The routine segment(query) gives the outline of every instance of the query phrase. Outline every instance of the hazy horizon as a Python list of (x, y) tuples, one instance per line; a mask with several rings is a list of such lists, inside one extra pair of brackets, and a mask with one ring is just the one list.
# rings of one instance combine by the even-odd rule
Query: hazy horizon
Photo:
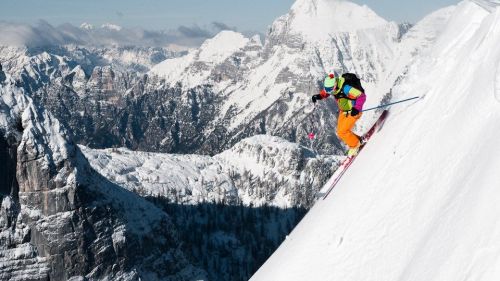
[[(239, 31), (252, 31), (264, 33), (273, 20), (287, 12), (296, 0), (265, 1), (261, 0), (248, 1), (222, 0), (206, 1), (198, 0), (185, 0), (181, 2), (146, 0), (140, 2), (128, 0), (123, 1), (117, 0), (100, 1), (92, 0), (78, 2), (59, 0), (49, 0), (45, 1), (31, 0), (18, 1), (14, 0), (4, 0), (0, 12), (0, 21), (23, 24), (35, 24), (38, 20), (43, 20), (55, 26), (66, 23), (78, 26), (84, 22), (99, 26), (105, 23), (111, 23), (130, 28), (139, 27), (152, 30), (162, 30), (175, 29), (181, 26), (194, 26), (205, 27), (214, 22), (222, 23)], [(429, 13), (440, 8), (458, 3), (458, 0), (426, 0), (422, 1), (372, 0), (353, 0), (352, 2), (368, 6), (385, 19), (398, 22), (416, 22)]]
[[(49, 0), (45, 1), (31, 0), (20, 1), (5, 0), (0, 11), (0, 45), (23, 45), (34, 46), (71, 43), (78, 44), (88, 43), (125, 45), (130, 44), (149, 46), (165, 46), (171, 44), (186, 46), (197, 46), (222, 30), (234, 30), (249, 36), (256, 34), (266, 35), (267, 29), (276, 18), (287, 13), (296, 0), (282, 0), (269, 2), (264, 0), (246, 1), (214, 0), (215, 1), (189, 0), (172, 3), (165, 1), (146, 0), (141, 2), (112, 0), (101, 2), (94, 0), (79, 2), (60, 0)], [(368, 6), (385, 19), (400, 22), (415, 22), (426, 15), (442, 7), (458, 3), (458, 0), (419, 1), (421, 2), (388, 0), (383, 1), (367, 0), (355, 0), (351, 2)], [(124, 28), (120, 30), (104, 29), (91, 32), (80, 27), (82, 23), (87, 23), (97, 28), (107, 23)]]

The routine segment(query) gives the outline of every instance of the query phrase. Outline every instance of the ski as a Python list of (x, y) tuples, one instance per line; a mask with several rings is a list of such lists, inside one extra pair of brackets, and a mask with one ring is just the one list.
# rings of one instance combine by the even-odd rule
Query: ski
[(357, 155), (347, 157), (341, 164), (332, 176), (329, 181), (324, 185), (329, 187), (323, 196), (323, 201), (327, 197), (334, 188), (337, 183), (339, 182), (343, 175), (354, 161), (359, 154), (367, 143), (373, 134), (379, 129), (380, 129), (388, 114), (388, 110), (384, 110), (373, 126), (369, 129), (367, 133), (363, 136), (364, 142), (360, 147)]

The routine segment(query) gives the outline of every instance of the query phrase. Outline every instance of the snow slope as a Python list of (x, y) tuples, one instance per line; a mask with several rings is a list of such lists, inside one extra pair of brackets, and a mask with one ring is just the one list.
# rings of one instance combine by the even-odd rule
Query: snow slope
[(416, 103), (393, 108), (382, 130), (375, 135), (327, 199), (318, 201), (287, 239), (251, 280), (293, 281), (298, 280), (385, 280), (454, 280), (500, 280), (500, 217), (500, 206), (497, 199), (500, 195), (500, 152), (498, 148), (500, 115), (500, 102), (495, 97), (498, 80), (495, 76), (500, 59), (500, 8), (490, 6), (486, 9), (471, 1), (464, 1), (457, 6), (430, 53), (415, 62), (409, 69), (406, 77), (393, 92), (395, 97), (402, 98), (424, 93), (424, 98)]
[(385, 77), (376, 82), (378, 89), (389, 89), (393, 87), (398, 78), (402, 77), (408, 72), (408, 68), (420, 57), (428, 55), (429, 52), (432, 52), (432, 47), (439, 36), (443, 31), (446, 26), (451, 15), (456, 7), (454, 6), (449, 6), (438, 10), (428, 15), (408, 30), (402, 37), (394, 52), (394, 58), (386, 67)]

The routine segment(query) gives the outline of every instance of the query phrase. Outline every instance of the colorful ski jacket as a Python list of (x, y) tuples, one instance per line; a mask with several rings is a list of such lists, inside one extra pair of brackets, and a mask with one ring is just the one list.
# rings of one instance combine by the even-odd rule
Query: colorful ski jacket
[[(363, 106), (366, 100), (366, 95), (361, 91), (349, 85), (344, 85), (345, 80), (343, 77), (335, 78), (336, 84), (331, 85), (331, 80), (335, 80), (327, 76), (325, 80), (325, 90), (319, 94), (323, 97), (327, 97), (327, 93), (333, 95), (336, 99), (338, 106), (341, 111), (349, 111), (355, 108), (359, 111), (362, 111)], [(345, 95), (345, 97), (336, 98), (342, 91)]]

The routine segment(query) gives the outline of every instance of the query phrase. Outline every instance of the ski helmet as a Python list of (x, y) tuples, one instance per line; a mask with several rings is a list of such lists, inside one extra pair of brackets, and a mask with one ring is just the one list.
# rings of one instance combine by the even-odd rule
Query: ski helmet
[(326, 92), (331, 93), (334, 89), (335, 88), (337, 83), (337, 79), (333, 73), (331, 73), (325, 78), (324, 83), (324, 88)]

